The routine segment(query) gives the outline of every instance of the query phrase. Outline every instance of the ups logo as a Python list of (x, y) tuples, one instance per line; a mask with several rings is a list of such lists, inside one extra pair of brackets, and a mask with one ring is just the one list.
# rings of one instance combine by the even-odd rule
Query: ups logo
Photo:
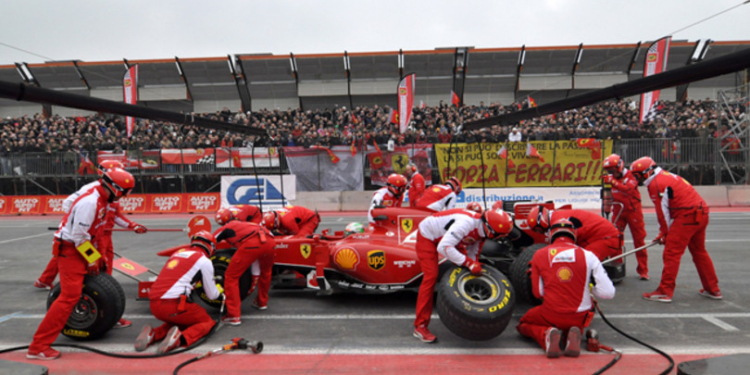
[(369, 267), (377, 271), (381, 269), (385, 266), (386, 258), (384, 251), (380, 250), (374, 250), (367, 253), (368, 259), (368, 263)]

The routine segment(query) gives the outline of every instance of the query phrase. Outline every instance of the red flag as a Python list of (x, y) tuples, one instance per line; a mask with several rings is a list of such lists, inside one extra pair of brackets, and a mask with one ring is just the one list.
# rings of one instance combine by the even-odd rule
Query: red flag
[[(646, 55), (643, 77), (647, 77), (656, 74), (660, 73), (666, 70), (669, 51), (669, 45), (671, 40), (671, 36), (667, 36), (651, 44)], [(639, 120), (641, 124), (646, 117), (652, 110), (653, 105), (659, 100), (660, 90), (656, 90), (641, 94), (640, 109), (640, 115)]]
[(351, 117), (353, 124), (359, 124), (359, 120), (357, 118), (354, 113), (351, 113)]
[(389, 123), (392, 124), (399, 124), (399, 115), (397, 111), (393, 109), (391, 109), (389, 113)]
[(333, 164), (337, 164), (340, 160), (340, 158), (334, 154), (332, 150), (330, 150), (330, 148), (322, 146), (315, 145), (310, 148), (326, 151), (330, 159)]
[(505, 144), (503, 144), (503, 145), (497, 153), (498, 156), (502, 159), (503, 159), (507, 160), (508, 166), (508, 167), (513, 168), (515, 167), (515, 165), (512, 160), (508, 159), (507, 156), (507, 150), (505, 146)]
[(414, 97), (416, 78), (416, 74), (412, 73), (404, 77), (400, 82), (398, 88), (399, 110), (399, 130), (401, 134), (405, 133), (411, 119), (414, 103)]
[(424, 101), (420, 101), (420, 107), (421, 109), (425, 109), (426, 107), (426, 103), (425, 105)]
[(458, 95), (453, 91), (451, 91), (451, 102), (454, 106), (459, 107), (460, 105), (460, 100)]
[(78, 170), (78, 174), (83, 175), (88, 174), (92, 174), (96, 173), (96, 171), (93, 163), (88, 157), (81, 154), (81, 162), (80, 162)]
[(537, 105), (535, 101), (532, 97), (528, 96), (527, 95), (529, 106), (529, 108), (533, 108), (538, 106)]
[(383, 167), (385, 165), (382, 152), (376, 143), (373, 141), (376, 151), (371, 153), (367, 153), (367, 157), (370, 163), (372, 169), (379, 169)]
[(239, 150), (233, 150), (231, 151), (232, 157), (232, 162), (234, 167), (237, 168), (242, 168), (242, 165), (241, 158)]
[[(135, 105), (137, 104), (138, 96), (137, 83), (138, 85), (138, 65), (136, 64), (128, 69), (124, 75), (123, 80), (123, 86), (124, 102), (128, 104)], [(127, 137), (130, 138), (134, 129), (134, 118), (129, 116), (126, 119), (126, 127)]]
[(350, 148), (352, 157), (353, 156), (355, 156), (357, 152), (356, 143), (356, 139), (353, 138), (352, 141), (351, 147)]
[(601, 159), (601, 143), (599, 140), (592, 138), (581, 138), (577, 139), (576, 143), (578, 147), (585, 148), (591, 150), (591, 155), (592, 159)]
[(527, 144), (526, 157), (536, 158), (540, 160), (541, 162), (545, 162), (544, 158), (539, 154), (537, 149), (529, 142)]

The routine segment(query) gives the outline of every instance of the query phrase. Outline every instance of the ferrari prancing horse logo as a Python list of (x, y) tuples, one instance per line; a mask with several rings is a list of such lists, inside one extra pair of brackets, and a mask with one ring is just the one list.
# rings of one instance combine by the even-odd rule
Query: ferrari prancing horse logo
[(302, 255), (305, 259), (309, 258), (309, 257), (311, 253), (311, 245), (307, 244), (301, 244), (300, 246), (300, 250)]
[(404, 231), (406, 233), (410, 233), (413, 229), (413, 219), (403, 219), (401, 222), (401, 227)]

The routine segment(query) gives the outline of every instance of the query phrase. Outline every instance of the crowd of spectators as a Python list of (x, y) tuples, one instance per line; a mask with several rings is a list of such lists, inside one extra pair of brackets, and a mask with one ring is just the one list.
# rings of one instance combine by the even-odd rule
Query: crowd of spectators
[[(732, 116), (724, 112), (711, 100), (689, 100), (685, 102), (661, 102), (652, 120), (639, 123), (637, 102), (624, 100), (608, 101), (507, 126), (496, 126), (475, 131), (462, 131), (460, 125), (469, 121), (495, 116), (522, 109), (528, 105), (528, 101), (506, 105), (496, 103), (488, 106), (483, 103), (459, 107), (444, 105), (414, 109), (413, 117), (406, 134), (399, 134), (397, 125), (391, 123), (390, 108), (380, 106), (348, 108), (343, 106), (324, 110), (261, 110), (250, 113), (232, 113), (228, 109), (203, 115), (210, 118), (265, 129), (269, 137), (259, 137), (143, 119), (137, 121), (134, 135), (128, 139), (125, 130), (125, 121), (121, 116), (99, 115), (68, 117), (53, 116), (46, 119), (40, 115), (0, 119), (1, 155), (6, 156), (11, 153), (111, 150), (115, 151), (177, 148), (292, 146), (370, 144), (386, 144), (390, 141), (396, 144), (464, 142), (494, 142), (540, 140), (561, 140), (581, 138), (617, 139), (650, 138), (719, 137), (726, 132)], [(737, 107), (734, 118), (744, 116), (742, 107)]]

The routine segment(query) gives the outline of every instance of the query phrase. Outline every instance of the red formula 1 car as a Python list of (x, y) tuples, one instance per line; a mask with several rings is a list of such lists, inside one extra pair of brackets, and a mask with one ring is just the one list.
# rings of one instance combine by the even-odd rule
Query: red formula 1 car
[[(311, 287), (310, 281), (315, 278), (322, 294), (330, 293), (334, 290), (344, 290), (365, 293), (385, 293), (407, 290), (417, 291), (422, 278), (422, 273), (415, 249), (418, 224), (432, 212), (426, 210), (403, 208), (381, 208), (373, 212), (377, 222), (361, 233), (347, 235), (343, 232), (330, 233), (326, 229), (320, 234), (309, 237), (277, 236), (274, 287), (292, 286)], [(436, 289), (438, 294), (436, 307), (444, 325), (457, 335), (472, 340), (488, 340), (500, 334), (509, 324), (515, 304), (515, 295), (508, 278), (494, 267), (485, 266), (482, 276), (472, 276), (468, 270), (455, 266), (446, 259), (440, 259), (442, 275)], [(216, 272), (219, 280), (231, 259), (234, 250), (218, 250), (213, 259)], [(248, 270), (241, 280), (240, 293), (245, 296), (250, 287), (251, 278)], [(219, 301), (206, 301), (217, 306)], [(205, 295), (199, 290), (199, 295), (205, 299)], [(294, 277), (300, 274), (307, 277)]]

